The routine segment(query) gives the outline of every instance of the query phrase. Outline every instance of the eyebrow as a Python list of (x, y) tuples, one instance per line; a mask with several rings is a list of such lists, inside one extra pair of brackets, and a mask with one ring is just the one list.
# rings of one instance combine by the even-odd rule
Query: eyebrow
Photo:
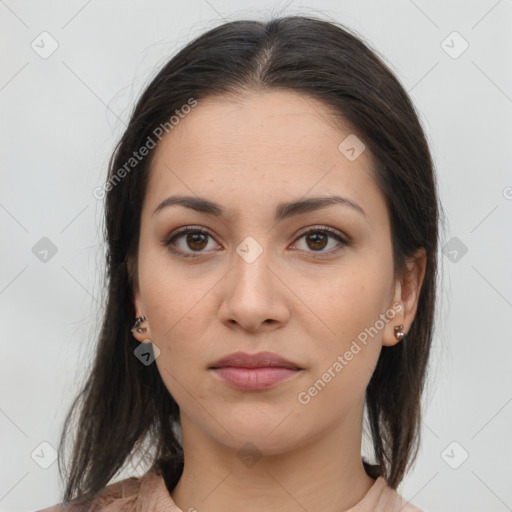
[[(367, 218), (365, 213), (361, 206), (349, 199), (336, 195), (331, 196), (317, 197), (303, 199), (282, 203), (277, 206), (275, 213), (275, 220), (280, 221), (298, 215), (322, 209), (334, 205), (339, 205), (351, 208)], [(226, 209), (220, 205), (205, 198), (194, 196), (185, 196), (175, 195), (168, 197), (160, 203), (154, 211), (152, 215), (154, 215), (166, 208), (174, 205), (178, 205), (184, 207), (203, 213), (210, 214), (219, 217), (226, 217)]]

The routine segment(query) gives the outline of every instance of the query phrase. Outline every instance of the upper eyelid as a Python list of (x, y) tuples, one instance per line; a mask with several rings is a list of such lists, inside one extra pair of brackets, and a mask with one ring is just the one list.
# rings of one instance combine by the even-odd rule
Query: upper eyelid
[(331, 235), (336, 235), (348, 242), (349, 238), (348, 236), (338, 229), (323, 225), (314, 225), (306, 227), (300, 230), (296, 237), (301, 237), (306, 234), (312, 231), (325, 231)]

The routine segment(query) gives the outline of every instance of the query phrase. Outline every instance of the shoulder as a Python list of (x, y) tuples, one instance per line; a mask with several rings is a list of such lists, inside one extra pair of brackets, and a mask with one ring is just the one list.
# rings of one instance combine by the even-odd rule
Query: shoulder
[(407, 502), (403, 497), (400, 497), (401, 501), (401, 505), (400, 512), (423, 512), (423, 511), (415, 506), (411, 503)]
[(375, 480), (374, 484), (362, 501), (348, 512), (373, 512), (377, 510), (384, 512), (424, 512), (405, 499), (396, 491), (388, 485), (384, 477), (380, 476)]
[(142, 479), (142, 477), (130, 477), (106, 486), (102, 489), (94, 496), (86, 500), (78, 498), (68, 502), (63, 502), (38, 511), (36, 512), (94, 512), (102, 510), (114, 512), (121, 509), (120, 507), (134, 502), (137, 498)]

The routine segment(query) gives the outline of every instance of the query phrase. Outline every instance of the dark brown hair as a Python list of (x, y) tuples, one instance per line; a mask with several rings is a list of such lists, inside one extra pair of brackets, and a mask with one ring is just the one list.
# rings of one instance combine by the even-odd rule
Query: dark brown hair
[(366, 405), (376, 465), (363, 461), (367, 472), (375, 477), (382, 474), (393, 489), (398, 486), (417, 455), (421, 429), (421, 402), (432, 339), (436, 291), (439, 204), (433, 164), (427, 141), (416, 112), (405, 90), (381, 58), (359, 37), (338, 23), (305, 16), (289, 16), (264, 22), (243, 20), (226, 23), (203, 34), (180, 51), (161, 69), (142, 94), (110, 161), (105, 206), (105, 235), (107, 243), (106, 302), (102, 327), (91, 372), (67, 415), (59, 448), (59, 469), (64, 458), (64, 447), (70, 432), (76, 429), (66, 481), (64, 500), (93, 495), (109, 483), (134, 454), (144, 452), (144, 446), (152, 447), (149, 463), (160, 469), (169, 489), (177, 483), (183, 469), (183, 453), (180, 439), (172, 428), (179, 420), (179, 407), (164, 385), (155, 363), (145, 367), (133, 353), (138, 344), (130, 332), (135, 316), (131, 289), (137, 271), (131, 272), (129, 262), (136, 263), (142, 206), (153, 151), (125, 173), (118, 172), (154, 134), (156, 128), (166, 122), (192, 98), (199, 103), (208, 96), (229, 94), (240, 95), (249, 90), (286, 90), (298, 92), (322, 102), (363, 140), (374, 159), (374, 177), (386, 199), (390, 216), (395, 274), (403, 272), (406, 259), (419, 248), (426, 249), (427, 265), (415, 319), (406, 337), (394, 346), (384, 347), (366, 391)]

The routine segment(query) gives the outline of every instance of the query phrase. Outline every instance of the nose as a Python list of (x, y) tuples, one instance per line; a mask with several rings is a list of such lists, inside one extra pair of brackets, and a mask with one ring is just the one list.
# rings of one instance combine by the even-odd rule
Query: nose
[(221, 303), (218, 313), (220, 320), (229, 327), (237, 326), (253, 334), (261, 330), (268, 331), (280, 328), (285, 325), (289, 318), (290, 313), (287, 298), (291, 295), (286, 292), (287, 288), (271, 260), (270, 255), (270, 249), (265, 248), (255, 260), (245, 259), (236, 252), (233, 256), (233, 265), (224, 278), (221, 290), (222, 296)]

